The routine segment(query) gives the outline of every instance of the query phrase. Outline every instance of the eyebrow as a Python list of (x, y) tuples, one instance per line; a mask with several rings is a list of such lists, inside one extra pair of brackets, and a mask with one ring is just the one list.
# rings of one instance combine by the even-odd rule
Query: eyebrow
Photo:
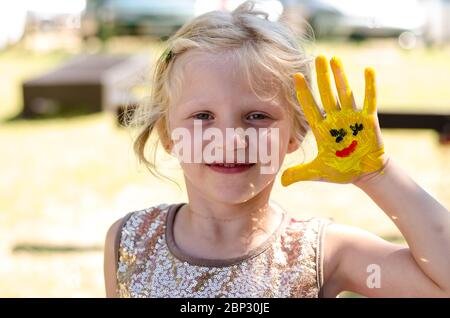
[(188, 101), (175, 105), (178, 107), (182, 107), (184, 108), (190, 106), (206, 106), (211, 104), (205, 101), (201, 101), (189, 100)]
[[(281, 105), (277, 102), (269, 101), (262, 101), (256, 100), (248, 101), (246, 102), (245, 100), (239, 104), (242, 106), (249, 107), (249, 108), (259, 106), (269, 107), (273, 107), (277, 109), (281, 109)], [(193, 100), (189, 100), (187, 101), (177, 105), (177, 107), (185, 108), (186, 107), (193, 106), (197, 106), (206, 107), (210, 105), (216, 103), (212, 101), (202, 100), (197, 101)]]

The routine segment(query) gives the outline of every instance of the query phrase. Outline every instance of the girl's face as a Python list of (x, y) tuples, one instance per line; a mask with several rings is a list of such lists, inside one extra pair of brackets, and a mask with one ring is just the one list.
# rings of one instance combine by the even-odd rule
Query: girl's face
[[(172, 135), (172, 153), (174, 149), (174, 144), (182, 145), (178, 154), (191, 152), (191, 160), (196, 155), (201, 161), (180, 160), (189, 192), (194, 190), (199, 195), (207, 197), (211, 200), (236, 204), (246, 202), (265, 190), (270, 192), (273, 182), (286, 153), (291, 152), (298, 148), (298, 144), (291, 134), (291, 120), (285, 105), (275, 100), (262, 102), (252, 91), (238, 65), (229, 53), (217, 54), (190, 51), (180, 56), (176, 63), (173, 71), (182, 73), (181, 91), (169, 108), (169, 135)], [(219, 165), (225, 163), (238, 163), (237, 152), (244, 153), (245, 164), (229, 168)], [(266, 155), (263, 161), (260, 149), (266, 147), (264, 154), (270, 154), (270, 159), (273, 170), (269, 172), (261, 168), (268, 165)], [(176, 131), (188, 132), (189, 142), (181, 138), (174, 138)], [(235, 131), (236, 128), (256, 133), (256, 138), (250, 137)], [(257, 150), (256, 160), (250, 156), (250, 149)], [(223, 138), (210, 137), (219, 133)], [(212, 158), (206, 154), (214, 154)], [(227, 132), (227, 128), (234, 132)], [(234, 141), (234, 147), (230, 146)]]

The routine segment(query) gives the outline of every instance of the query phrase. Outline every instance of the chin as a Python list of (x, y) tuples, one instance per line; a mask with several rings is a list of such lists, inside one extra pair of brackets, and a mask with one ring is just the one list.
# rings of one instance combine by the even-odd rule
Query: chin
[(208, 196), (214, 199), (215, 201), (230, 204), (240, 204), (248, 201), (253, 198), (255, 194), (239, 192), (235, 191), (221, 191), (223, 192), (218, 192), (208, 193)]
[(257, 187), (251, 187), (249, 181), (242, 182), (238, 182), (230, 183), (223, 180), (214, 180), (217, 182), (206, 182), (202, 184), (197, 184), (197, 188), (207, 196), (215, 201), (230, 204), (238, 204), (246, 202), (255, 197), (262, 190)]

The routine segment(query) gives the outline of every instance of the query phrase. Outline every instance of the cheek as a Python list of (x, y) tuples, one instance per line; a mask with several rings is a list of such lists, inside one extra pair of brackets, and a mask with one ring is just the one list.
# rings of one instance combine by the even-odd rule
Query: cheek
[(193, 182), (198, 182), (198, 180), (200, 180), (204, 179), (205, 168), (202, 164), (194, 163), (186, 163), (180, 162), (180, 165), (182, 170), (185, 177)]
[(279, 130), (278, 142), (279, 154), (279, 158), (282, 159), (287, 153), (289, 149), (290, 144), (290, 140), (292, 136), (293, 132), (291, 132), (291, 128), (288, 124), (284, 127), (280, 127)]
[(182, 126), (181, 125), (172, 129), (170, 139), (173, 145), (172, 151), (172, 155), (176, 156), (181, 161), (188, 164), (201, 162), (203, 155), (203, 150), (209, 141), (203, 140), (201, 133), (196, 133), (194, 127)]
[(272, 127), (264, 132), (259, 134), (258, 139), (261, 143), (257, 146), (260, 146), (264, 148), (259, 150), (259, 161), (261, 165), (261, 175), (274, 175), (278, 172), (286, 154), (288, 150), (290, 134), (290, 126), (286, 125), (285, 127), (280, 126)]

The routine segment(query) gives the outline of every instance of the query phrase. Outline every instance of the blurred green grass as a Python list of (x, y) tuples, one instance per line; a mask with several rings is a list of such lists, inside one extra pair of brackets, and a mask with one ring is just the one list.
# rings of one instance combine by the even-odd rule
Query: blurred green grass
[[(0, 253), (0, 297), (103, 297), (102, 254), (97, 250), (89, 250), (89, 246), (101, 246), (108, 226), (127, 212), (160, 203), (186, 201), (186, 195), (171, 183), (154, 178), (143, 167), (139, 167), (132, 152), (132, 132), (119, 128), (113, 114), (103, 113), (72, 117), (36, 120), (6, 120), (18, 114), (22, 106), (20, 81), (52, 68), (70, 58), (72, 53), (57, 50), (40, 55), (18, 47), (0, 53)], [(433, 50), (400, 51), (393, 43), (381, 41), (361, 44), (321, 43), (308, 47), (309, 53), (341, 56), (350, 81), (360, 105), (364, 88), (363, 69), (369, 65), (375, 67), (378, 75), (379, 103), (387, 108), (423, 111), (449, 111), (450, 91), (447, 84), (450, 72), (449, 49)], [(354, 187), (310, 182), (298, 183), (286, 189), (278, 183), (274, 186), (273, 199), (279, 202), (292, 214), (300, 217), (312, 215), (330, 217), (339, 222), (361, 227), (398, 243), (404, 242), (399, 232), (377, 206), (363, 193)], [(446, 205), (450, 205), (449, 187), (450, 155), (449, 147), (438, 144), (437, 133), (430, 131), (403, 131), (383, 131), (387, 151), (426, 189)], [(146, 50), (150, 55), (161, 51), (161, 44), (149, 42), (128, 42), (124, 45), (119, 39), (104, 49), (110, 52), (139, 51)], [(16, 253), (13, 248), (22, 242), (31, 242), (38, 246), (74, 246), (88, 251), (73, 250), (69, 253), (56, 250), (46, 253)], [(178, 181), (184, 191), (181, 173), (174, 161), (161, 153), (158, 157), (165, 174)], [(286, 158), (285, 167), (314, 156), (314, 142), (309, 135), (304, 145), (304, 154), (300, 151)]]

